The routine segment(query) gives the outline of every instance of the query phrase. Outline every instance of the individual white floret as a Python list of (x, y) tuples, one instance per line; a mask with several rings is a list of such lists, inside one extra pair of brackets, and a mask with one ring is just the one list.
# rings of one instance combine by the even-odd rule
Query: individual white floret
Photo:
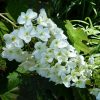
[(62, 48), (67, 47), (68, 43), (66, 40), (61, 40), (55, 39), (51, 42), (50, 47), (53, 48)]
[(5, 34), (4, 37), (6, 45), (6, 47), (11, 47), (16, 46), (14, 47), (22, 48), (24, 45), (23, 41), (18, 37), (18, 30), (14, 30), (13, 32), (9, 34)]
[(43, 54), (42, 52), (41, 59), (41, 63), (46, 63), (44, 62), (52, 63), (54, 58), (54, 50), (51, 48), (47, 48), (45, 52)]
[[(16, 47), (3, 48), (4, 51), (2, 52), (2, 56), (3, 58), (7, 58), (9, 61), (15, 60), (19, 62), (21, 62), (24, 61), (27, 58), (24, 55), (26, 55), (27, 54), (22, 51), (20, 48), (16, 48)], [(24, 56), (24, 57), (23, 56)]]
[(47, 54), (52, 56), (53, 58), (54, 56), (54, 49), (50, 48), (47, 48), (46, 52)]
[(47, 49), (46, 43), (40, 42), (36, 42), (34, 47), (36, 50), (43, 51)]
[(85, 87), (86, 83), (86, 80), (84, 79), (79, 79), (75, 84), (76, 87), (81, 88), (85, 88), (86, 86)]
[(67, 74), (71, 73), (72, 69), (73, 71), (77, 65), (76, 66), (76, 62), (70, 61), (68, 61), (65, 66), (66, 66), (66, 70)]
[(46, 62), (51, 63), (53, 60), (55, 58), (50, 55), (46, 53), (42, 53), (41, 57), (42, 55), (41, 62), (41, 63), (45, 63)]
[(31, 31), (30, 34), (31, 37), (36, 37), (38, 33), (37, 34), (36, 27), (33, 26)]
[(36, 29), (37, 32), (36, 37), (42, 40), (43, 41), (48, 41), (48, 40), (50, 37), (50, 33), (48, 29), (49, 28), (44, 28), (43, 26), (39, 25), (38, 25)]
[(71, 85), (71, 79), (70, 75), (67, 75), (62, 81), (65, 86), (65, 87), (69, 88)]
[(40, 8), (40, 13), (37, 19), (37, 23), (40, 25), (47, 26), (47, 19), (48, 21), (47, 15), (45, 11), (46, 10), (42, 8), (41, 10)]
[(74, 47), (69, 44), (69, 46), (68, 44), (66, 48), (68, 57), (77, 57), (77, 53)]
[(20, 24), (28, 25), (32, 25), (32, 19), (35, 19), (37, 17), (37, 13), (32, 10), (33, 9), (28, 9), (26, 13), (22, 12), (21, 11), (21, 15), (18, 17), (17, 22)]
[(34, 59), (31, 55), (30, 58), (27, 59), (19, 65), (19, 66), (24, 68), (25, 70), (30, 71), (35, 71), (37, 69), (37, 65), (39, 64), (36, 64)]
[(67, 72), (66, 71), (66, 67), (61, 65), (62, 64), (56, 63), (55, 66), (56, 73), (57, 73), (60, 78), (61, 76), (61, 79), (64, 79), (66, 76)]
[(4, 51), (2, 53), (2, 57), (5, 58), (6, 58), (10, 61), (14, 60), (15, 58), (16, 53), (15, 52), (12, 48), (3, 48)]
[(49, 28), (51, 30), (55, 28), (56, 27), (58, 26), (49, 18), (47, 16), (45, 9), (41, 8), (43, 9), (40, 9), (40, 13), (37, 19), (37, 23), (40, 25), (42, 25)]
[[(55, 59), (57, 59), (59, 64), (61, 64), (63, 60), (63, 58), (64, 58), (62, 53), (61, 50), (57, 49), (54, 50)], [(66, 58), (66, 60), (67, 60), (67, 59)]]
[[(87, 77), (88, 78), (91, 76), (91, 72), (88, 68), (85, 68), (81, 66), (78, 66), (78, 76), (80, 77), (81, 76), (85, 78)], [(88, 72), (89, 72), (90, 72), (89, 74)], [(88, 71), (88, 70), (89, 70), (90, 71)]]
[(38, 64), (40, 65), (38, 66), (36, 72), (43, 77), (49, 78), (50, 70), (50, 64), (46, 63), (42, 64)]
[(59, 65), (60, 64), (63, 62), (67, 62), (68, 58), (67, 54), (66, 56), (67, 49), (65, 52), (64, 48), (60, 49), (56, 48), (54, 50), (55, 59), (58, 60)]
[(46, 52), (47, 46), (46, 48), (46, 43), (39, 42), (35, 43), (35, 47), (34, 45), (35, 50), (33, 51), (32, 55), (36, 57), (35, 58), (39, 60), (40, 59), (42, 58), (42, 53)]
[(18, 36), (19, 38), (25, 41), (25, 43), (29, 43), (30, 42), (32, 37), (31, 32), (33, 28), (34, 27), (27, 26), (29, 27), (22, 27), (19, 29)]
[(47, 26), (49, 29), (51, 31), (56, 28), (57, 28), (57, 25), (49, 18), (46, 23), (47, 23)]
[(58, 76), (58, 71), (56, 67), (57, 66), (52, 66), (50, 70), (50, 76), (49, 74), (50, 80), (51, 81), (52, 81), (56, 83), (57, 84), (62, 84), (62, 81), (61, 76)]
[[(68, 52), (68, 57), (77, 57), (77, 55), (75, 51), (73, 52), (68, 51), (67, 54)], [(67, 50), (67, 49), (66, 48), (66, 50)]]
[(22, 51), (19, 56), (19, 58), (17, 57), (21, 62), (23, 62), (27, 60), (28, 58), (29, 60), (32, 55), (29, 53), (27, 52), (29, 51)]
[(72, 83), (74, 82), (75, 84), (78, 80), (78, 76), (77, 78), (78, 74), (75, 69), (72, 69), (70, 75), (69, 73)]
[(51, 34), (55, 36), (56, 39), (61, 39), (59, 40), (63, 39), (67, 39), (67, 36), (65, 36), (62, 29), (57, 27), (58, 26), (54, 26), (52, 30), (51, 28)]

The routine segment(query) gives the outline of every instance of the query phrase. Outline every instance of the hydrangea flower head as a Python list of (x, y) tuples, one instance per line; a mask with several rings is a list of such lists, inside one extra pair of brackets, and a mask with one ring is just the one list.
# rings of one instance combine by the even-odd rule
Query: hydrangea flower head
[[(22, 12), (20, 16), (18, 18), (18, 23), (21, 24), (22, 24), (19, 29), (15, 30), (11, 33), (9, 34), (5, 34), (4, 37), (6, 46), (3, 49), (2, 56), (3, 58), (7, 58), (10, 61), (15, 60), (20, 63), (19, 67), (20, 66), (24, 68), (29, 71), (35, 71), (40, 75), (49, 79), (57, 84), (64, 84), (66, 88), (67, 87), (75, 86), (81, 88), (85, 88), (86, 84), (86, 83), (90, 78), (92, 75), (92, 71), (89, 67), (84, 58), (84, 56), (80, 55), (72, 45), (68, 42), (67, 38), (62, 29), (57, 26), (50, 18), (48, 18), (46, 13), (44, 9), (41, 9), (39, 15), (31, 9), (28, 9), (26, 13)], [(93, 62), (93, 60), (92, 56), (89, 60), (90, 64), (94, 63)], [(97, 100), (99, 100), (100, 94), (97, 95)]]

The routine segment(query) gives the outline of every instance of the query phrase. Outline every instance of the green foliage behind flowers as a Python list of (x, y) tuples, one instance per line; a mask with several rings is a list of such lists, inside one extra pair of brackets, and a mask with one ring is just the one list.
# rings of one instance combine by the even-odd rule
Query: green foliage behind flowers
[(83, 20), (87, 17), (90, 17), (94, 23), (99, 23), (100, 15), (100, 6), (99, 8), (100, 2), (96, 0), (66, 0), (68, 1), (64, 0), (50, 0), (51, 2), (52, 8), (52, 12), (50, 12), (56, 14), (53, 16), (58, 15), (58, 18), (64, 20), (68, 19), (73, 20), (71, 19), (75, 20), (76, 19)]

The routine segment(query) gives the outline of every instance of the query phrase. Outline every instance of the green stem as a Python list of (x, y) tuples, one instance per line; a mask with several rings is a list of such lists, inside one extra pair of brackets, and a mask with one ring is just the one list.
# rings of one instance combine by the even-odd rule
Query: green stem
[(17, 28), (16, 24), (15, 24), (10, 20), (4, 16), (4, 15), (0, 13), (0, 16), (11, 24), (16, 28)]
[(83, 23), (89, 25), (87, 22), (80, 20), (70, 20), (70, 22), (76, 22)]
[(89, 17), (86, 17), (85, 20), (89, 20), (90, 26), (90, 28), (94, 28), (91, 20)]

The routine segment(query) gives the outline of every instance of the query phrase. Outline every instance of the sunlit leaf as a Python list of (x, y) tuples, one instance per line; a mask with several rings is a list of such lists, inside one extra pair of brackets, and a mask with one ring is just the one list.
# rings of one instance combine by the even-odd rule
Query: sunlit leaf
[(88, 41), (87, 34), (80, 28), (74, 28), (72, 24), (71, 25), (70, 21), (66, 21), (65, 28), (66, 26), (68, 36), (71, 42), (76, 48), (79, 52), (82, 51), (85, 53), (89, 53), (90, 51), (90, 50), (87, 46), (87, 45), (82, 42), (85, 41), (87, 42)]

